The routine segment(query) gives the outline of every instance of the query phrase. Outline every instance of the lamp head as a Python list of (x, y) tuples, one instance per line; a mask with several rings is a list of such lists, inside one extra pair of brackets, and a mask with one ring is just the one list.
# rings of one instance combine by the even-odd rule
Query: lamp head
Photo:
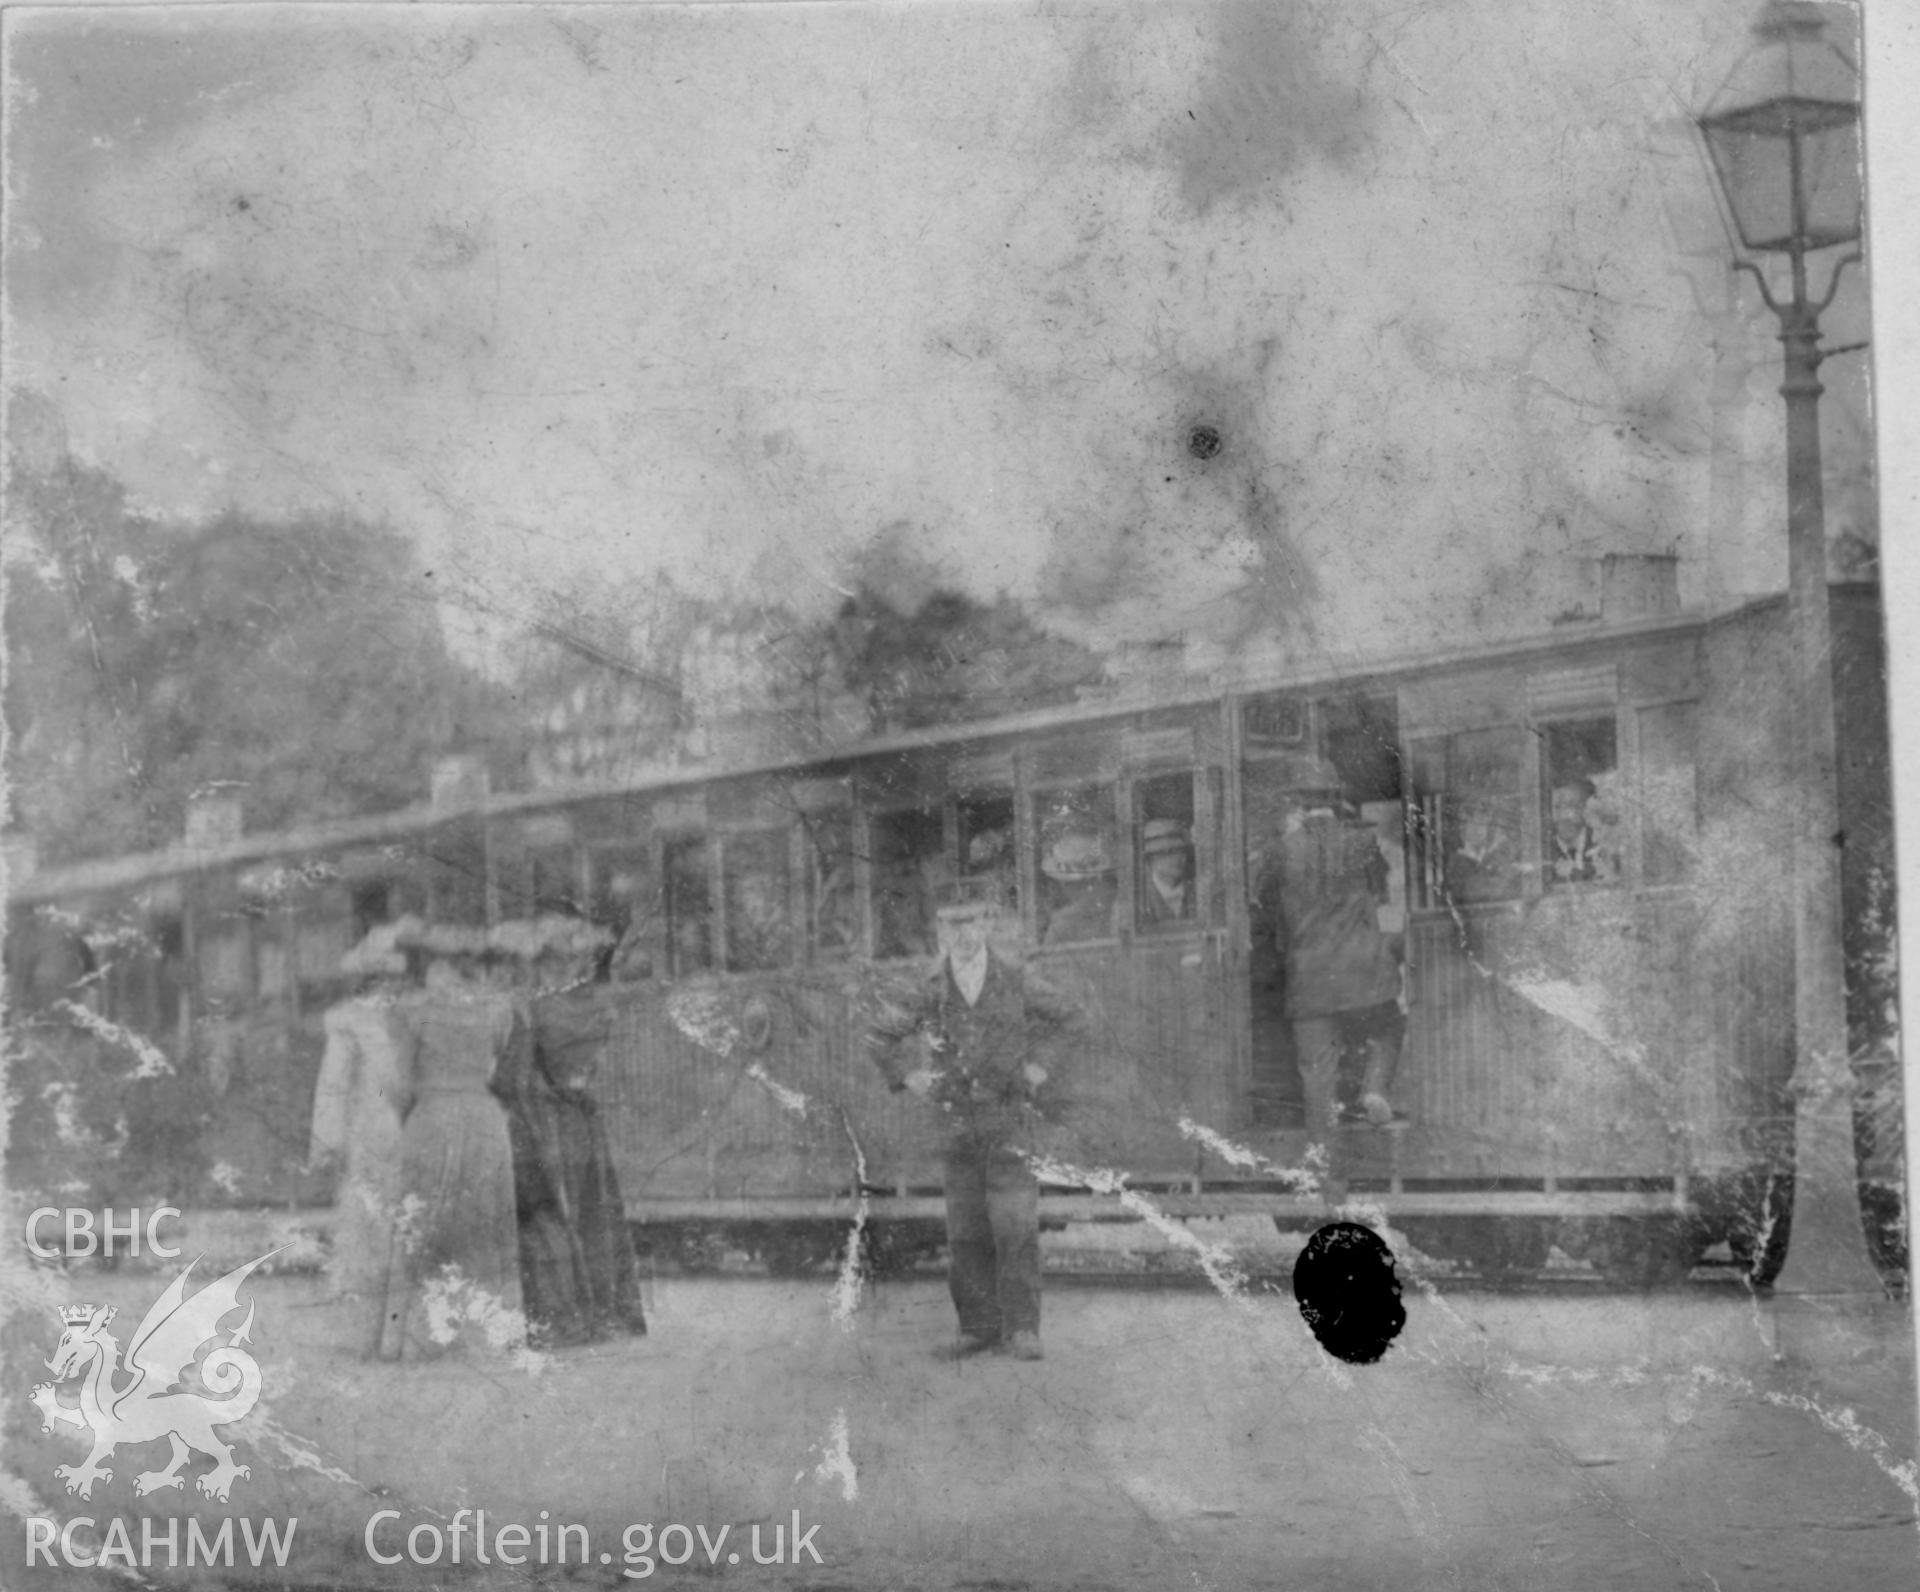
[(1754, 26), (1754, 42), (1697, 122), (1742, 245), (1754, 252), (1802, 252), (1855, 241), (1861, 236), (1861, 159), (1859, 73), (1852, 59), (1828, 35), (1833, 8), (1800, 0), (1771, 0)]

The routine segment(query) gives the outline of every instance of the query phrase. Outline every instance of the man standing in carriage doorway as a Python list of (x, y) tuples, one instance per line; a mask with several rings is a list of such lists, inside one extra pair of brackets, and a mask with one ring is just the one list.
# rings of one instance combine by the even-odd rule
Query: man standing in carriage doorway
[[(868, 1031), (875, 1058), (891, 1089), (911, 1091), (940, 1109), (945, 1130), (944, 1175), (951, 1292), (959, 1318), (958, 1356), (998, 1349), (1020, 1360), (1041, 1359), (1038, 1184), (1029, 1162), (1047, 1122), (1059, 1120), (1062, 1102), (1055, 1043), (1078, 1018), (1071, 1003), (993, 949), (994, 929), (1003, 909), (988, 879), (950, 882), (935, 915), (939, 951), (927, 977), (884, 1009)], [(917, 1054), (902, 1048), (917, 1039), (925, 1048)]]
[(1384, 1127), (1397, 1119), (1391, 1100), (1403, 1032), (1401, 960), (1397, 938), (1382, 930), (1378, 910), (1387, 900), (1387, 868), (1373, 827), (1342, 811), (1343, 781), (1331, 762), (1307, 756), (1289, 771), (1286, 788), (1293, 801), (1271, 866), (1260, 882), (1261, 905), (1275, 925), (1284, 963), (1285, 1010), (1295, 1041), (1310, 1135), (1328, 1134), (1338, 1121), (1338, 1080), (1341, 1057), (1350, 1044), (1366, 1049), (1359, 1107), (1369, 1123)]

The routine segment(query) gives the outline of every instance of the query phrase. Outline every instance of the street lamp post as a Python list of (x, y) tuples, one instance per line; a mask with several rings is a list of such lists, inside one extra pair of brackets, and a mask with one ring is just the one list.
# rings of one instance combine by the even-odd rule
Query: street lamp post
[(1819, 317), (1832, 301), (1852, 252), (1836, 261), (1823, 296), (1815, 300), (1809, 287), (1808, 256), (1858, 241), (1862, 235), (1858, 71), (1825, 36), (1825, 8), (1792, 0), (1772, 0), (1754, 28), (1756, 42), (1697, 121), (1741, 243), (1750, 254), (1785, 254), (1790, 266), (1790, 294), (1776, 299), (1759, 264), (1740, 258), (1734, 268), (1751, 272), (1781, 328), (1786, 414), (1790, 627), (1799, 756), (1794, 783), (1795, 1169), (1788, 1257), (1776, 1286), (1785, 1293), (1879, 1292), (1882, 1286), (1866, 1250), (1859, 1201), (1845, 1004), (1839, 812), (1830, 623), (1818, 415)]

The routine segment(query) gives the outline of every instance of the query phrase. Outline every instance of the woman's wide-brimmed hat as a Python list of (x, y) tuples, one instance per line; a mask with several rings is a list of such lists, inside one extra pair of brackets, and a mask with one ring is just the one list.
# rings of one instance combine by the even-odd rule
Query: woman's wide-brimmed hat
[(1047, 877), (1061, 881), (1074, 881), (1094, 878), (1112, 871), (1112, 865), (1103, 836), (1092, 827), (1072, 826), (1061, 830), (1048, 839), (1041, 862), (1041, 870)]
[(400, 950), (416, 949), (434, 958), (513, 959), (531, 961), (541, 957), (588, 955), (615, 943), (611, 929), (585, 919), (551, 913), (536, 919), (510, 920), (487, 927), (477, 925), (427, 924), (416, 918), (400, 920), (396, 942)]
[(567, 958), (592, 954), (614, 943), (615, 936), (609, 928), (585, 919), (561, 914), (547, 914), (538, 918), (510, 920), (496, 925), (488, 933), (489, 949), (496, 955), (531, 961), (546, 956)]
[(397, 940), (401, 926), (398, 922), (376, 925), (355, 945), (340, 957), (339, 972), (350, 977), (403, 976), (407, 970), (406, 957)]
[(396, 943), (400, 949), (419, 951), (430, 957), (443, 958), (477, 958), (487, 953), (487, 930), (483, 927), (453, 924), (430, 924), (411, 916), (397, 923)]

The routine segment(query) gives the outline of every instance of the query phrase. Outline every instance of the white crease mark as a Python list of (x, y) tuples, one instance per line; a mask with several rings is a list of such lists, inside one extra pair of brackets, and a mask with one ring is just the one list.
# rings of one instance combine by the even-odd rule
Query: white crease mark
[(870, 1200), (867, 1190), (867, 1164), (863, 1148), (846, 1112), (841, 1110), (842, 1125), (852, 1147), (856, 1175), (857, 1205), (837, 1279), (831, 1297), (831, 1315), (844, 1331), (852, 1332), (864, 1281), (862, 1257), (864, 1235), (870, 1212)]
[[(87, 1148), (107, 1159), (118, 1157), (124, 1150), (130, 1135), (130, 1128), (124, 1114), (115, 1116), (111, 1136), (101, 1137), (82, 1121), (80, 1114), (81, 1093), (69, 1080), (57, 1079), (44, 1086), (39, 1097), (51, 1107), (56, 1138), (65, 1146)], [(88, 1187), (82, 1179), (65, 1186), (74, 1192)]]
[[(52, 906), (39, 908), (41, 920), (81, 939), (97, 961), (104, 961), (108, 952), (126, 949), (150, 953), (157, 949), (157, 941), (146, 928), (137, 923), (91, 924), (83, 916)], [(78, 981), (83, 984), (97, 982), (99, 970)]]
[(270, 1447), (278, 1452), (285, 1463), (312, 1472), (329, 1481), (355, 1488), (372, 1496), (373, 1489), (337, 1465), (330, 1462), (312, 1445), (272, 1419), (262, 1419), (257, 1406), (248, 1418), (248, 1427), (258, 1424), (259, 1430), (254, 1440), (259, 1446)]
[(824, 1444), (820, 1447), (823, 1457), (814, 1470), (814, 1479), (822, 1485), (838, 1479), (843, 1499), (850, 1503), (858, 1500), (858, 1484), (856, 1468), (850, 1454), (850, 1430), (845, 1410), (843, 1406), (836, 1411)]
[(309, 862), (251, 870), (244, 877), (245, 888), (251, 896), (264, 901), (280, 902), (310, 887), (331, 882), (339, 877), (338, 870), (324, 862)]
[(173, 1075), (173, 1065), (161, 1049), (143, 1036), (100, 1015), (84, 1005), (68, 1000), (58, 1000), (49, 1009), (60, 1011), (75, 1024), (106, 1042), (127, 1050), (137, 1058), (139, 1064), (131, 1076), (135, 1079), (148, 1079)]
[(1247, 1274), (1229, 1250), (1206, 1242), (1183, 1224), (1160, 1211), (1147, 1197), (1125, 1186), (1127, 1174), (1102, 1168), (1082, 1168), (1045, 1155), (1025, 1154), (1029, 1166), (1039, 1180), (1070, 1185), (1117, 1198), (1120, 1204), (1178, 1247), (1193, 1251), (1210, 1283), (1229, 1302), (1246, 1307)]
[(1588, 994), (1589, 987), (1550, 977), (1539, 970), (1518, 969), (1503, 975), (1473, 954), (1467, 920), (1450, 894), (1445, 903), (1456, 930), (1458, 946), (1467, 965), (1482, 978), (1499, 985), (1542, 1012), (1565, 1021), (1617, 1059), (1624, 1061), (1643, 1081), (1670, 1093), (1672, 1083), (1647, 1063), (1644, 1047), (1615, 1039)]
[(711, 991), (688, 989), (675, 992), (666, 1003), (667, 1014), (676, 1027), (696, 1045), (722, 1058), (730, 1057), (741, 1040), (741, 1032), (732, 1020), (720, 998)]
[(421, 1301), (426, 1313), (428, 1337), (443, 1345), (456, 1341), (463, 1326), (476, 1325), (490, 1348), (510, 1354), (514, 1367), (536, 1375), (549, 1367), (549, 1357), (527, 1344), (527, 1321), (523, 1312), (506, 1304), (501, 1297), (464, 1276), (457, 1267), (450, 1266), (421, 1285)]
[(1301, 1167), (1287, 1167), (1271, 1161), (1250, 1148), (1231, 1141), (1217, 1131), (1186, 1116), (1178, 1118), (1177, 1128), (1185, 1138), (1201, 1144), (1229, 1165), (1250, 1170), (1258, 1170), (1288, 1183), (1299, 1193), (1310, 1196), (1319, 1194), (1327, 1159), (1327, 1148), (1319, 1143), (1308, 1147)]
[(1643, 1083), (1660, 1091), (1663, 1098), (1672, 1094), (1672, 1083), (1648, 1062), (1645, 1046), (1618, 1038), (1611, 1031), (1604, 1017), (1605, 986), (1579, 984), (1569, 980), (1550, 977), (1537, 970), (1518, 969), (1501, 980), (1510, 991), (1539, 1010), (1569, 1025), (1623, 1064)]
[[(681, 1033), (698, 1046), (719, 1058), (731, 1058), (744, 1037), (722, 1000), (714, 992), (696, 989), (678, 991), (667, 1000), (667, 1015)], [(745, 1067), (746, 1074), (763, 1088), (785, 1109), (804, 1117), (812, 1104), (806, 1094), (774, 1078), (760, 1061), (756, 1061)]]
[(780, 1082), (771, 1075), (760, 1062), (756, 1061), (746, 1068), (747, 1075), (765, 1088), (782, 1107), (803, 1117), (807, 1114), (810, 1103), (808, 1097), (802, 1092)]
[(1542, 1010), (1560, 1019), (1602, 1045), (1610, 1045), (1613, 1041), (1605, 1020), (1607, 993), (1603, 986), (1576, 983), (1570, 980), (1549, 977), (1538, 971), (1517, 970), (1505, 981), (1512, 990)]
[(1867, 1456), (1920, 1511), (1920, 1462), (1899, 1460), (1885, 1436), (1861, 1423), (1851, 1408), (1829, 1409), (1808, 1396), (1763, 1389), (1747, 1377), (1698, 1364), (1685, 1372), (1660, 1375), (1638, 1366), (1623, 1366), (1608, 1370), (1547, 1365), (1525, 1365), (1511, 1359), (1490, 1368), (1507, 1378), (1539, 1387), (1570, 1385), (1591, 1388), (1635, 1388), (1662, 1381), (1691, 1406), (1703, 1387), (1714, 1387), (1810, 1416), (1829, 1432), (1844, 1439), (1851, 1449)]

